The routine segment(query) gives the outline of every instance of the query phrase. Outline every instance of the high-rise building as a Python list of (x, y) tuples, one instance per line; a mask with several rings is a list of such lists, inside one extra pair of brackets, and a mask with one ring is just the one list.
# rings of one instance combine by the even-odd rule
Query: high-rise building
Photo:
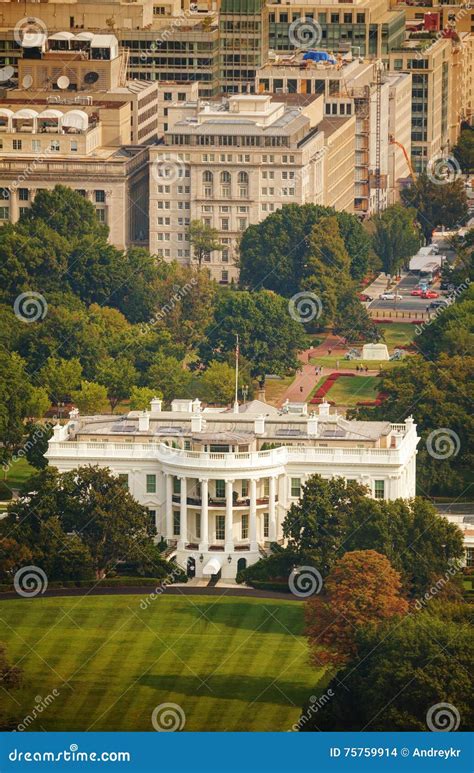
[(64, 32), (47, 37), (46, 33), (37, 34), (24, 45), (24, 57), (18, 61), (19, 88), (5, 88), (0, 99), (0, 185), (2, 192), (1, 221), (15, 222), (31, 204), (38, 189), (53, 188), (58, 182), (78, 191), (93, 202), (99, 219), (110, 227), (110, 241), (121, 249), (135, 243), (148, 245), (148, 151), (142, 143), (154, 139), (157, 131), (157, 84), (129, 83), (126, 79), (126, 53), (120, 50), (115, 36)]

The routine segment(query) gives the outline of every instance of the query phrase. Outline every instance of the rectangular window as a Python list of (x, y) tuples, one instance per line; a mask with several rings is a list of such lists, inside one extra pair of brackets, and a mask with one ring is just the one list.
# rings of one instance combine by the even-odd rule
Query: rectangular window
[(176, 494), (180, 494), (181, 490), (181, 481), (178, 477), (173, 477), (173, 493)]
[(248, 495), (249, 489), (248, 480), (242, 480), (242, 497), (247, 497)]
[(96, 190), (95, 193), (95, 199), (96, 203), (104, 203), (105, 201), (105, 191), (103, 190)]
[(180, 534), (180, 512), (178, 511), (173, 511), (173, 535), (175, 536), (179, 536)]
[(119, 473), (118, 478), (122, 485), (124, 489), (128, 490), (129, 483), (128, 482), (128, 474), (120, 474)]
[(225, 515), (216, 515), (216, 540), (225, 540)]
[(268, 538), (269, 536), (269, 513), (264, 513), (263, 530), (263, 534), (264, 538)]
[(150, 517), (150, 522), (152, 526), (155, 530), (156, 532), (156, 510), (154, 509), (148, 509), (149, 519)]
[(154, 474), (147, 474), (146, 477), (146, 492), (149, 493), (156, 493), (156, 475)]
[(70, 142), (70, 151), (73, 152), (77, 152), (78, 150), (78, 142), (75, 140)]
[(196, 538), (199, 540), (201, 537), (201, 517), (199, 513), (197, 513), (196, 516), (195, 526), (195, 530)]
[(14, 139), (12, 143), (13, 149), (14, 150), (21, 150), (22, 148), (22, 140)]
[(266, 478), (264, 480), (264, 496), (267, 497), (269, 496), (269, 480), (270, 479)]
[(291, 496), (293, 497), (297, 497), (299, 498), (301, 494), (301, 479), (299, 478), (291, 478)]
[(19, 196), (19, 200), (22, 201), (28, 201), (29, 199), (29, 190), (25, 188), (19, 188), (18, 190)]
[(377, 499), (384, 499), (384, 498), (385, 490), (384, 492), (385, 487), (384, 484), (385, 484), (384, 480), (375, 480), (374, 483), (374, 497)]
[(225, 481), (223, 480), (219, 480), (219, 479), (215, 481), (215, 484), (216, 498), (224, 498), (225, 496)]
[(248, 539), (249, 518), (248, 514), (243, 514), (241, 520), (241, 539)]
[(32, 140), (32, 151), (35, 152), (40, 152), (41, 150), (41, 141), (39, 140)]

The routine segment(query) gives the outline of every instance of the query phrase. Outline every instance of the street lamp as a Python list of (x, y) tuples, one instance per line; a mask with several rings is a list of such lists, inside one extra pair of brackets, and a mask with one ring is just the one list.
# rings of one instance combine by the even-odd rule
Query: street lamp
[(227, 560), (230, 565), (232, 561), (232, 557), (231, 554), (229, 554)]
[(242, 389), (243, 399), (243, 403), (245, 404), (247, 399), (248, 393), (248, 389), (249, 391), (248, 385), (243, 385)]

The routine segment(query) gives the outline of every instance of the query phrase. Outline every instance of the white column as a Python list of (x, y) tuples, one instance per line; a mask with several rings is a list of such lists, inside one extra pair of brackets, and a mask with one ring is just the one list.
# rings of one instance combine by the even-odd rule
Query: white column
[(209, 546), (209, 539), (208, 535), (209, 531), (208, 514), (208, 496), (209, 482), (207, 478), (205, 479), (200, 479), (201, 487), (201, 539), (199, 549), (202, 552), (207, 551)]
[(276, 489), (276, 478), (272, 476), (269, 480), (269, 541), (275, 541), (277, 532), (276, 523), (275, 493)]
[(180, 537), (178, 547), (183, 550), (187, 542), (187, 480), (184, 476), (179, 478), (181, 482), (180, 489)]
[(166, 540), (172, 540), (174, 536), (173, 531), (173, 504), (172, 500), (173, 488), (173, 476), (167, 472), (165, 475), (166, 496), (165, 500), (166, 526)]
[(257, 535), (257, 514), (256, 497), (257, 481), (251, 478), (249, 482), (250, 486), (250, 508), (249, 521), (250, 529), (249, 533), (250, 539), (250, 550), (254, 551), (258, 550)]
[(231, 552), (234, 550), (233, 531), (233, 480), (226, 480), (225, 484), (226, 498), (226, 508), (225, 531), (225, 550)]

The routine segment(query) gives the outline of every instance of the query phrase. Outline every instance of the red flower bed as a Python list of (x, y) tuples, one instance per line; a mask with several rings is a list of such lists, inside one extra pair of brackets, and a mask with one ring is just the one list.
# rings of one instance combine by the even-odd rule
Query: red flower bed
[[(324, 402), (325, 398), (323, 397), (314, 397), (310, 400), (310, 404), (316, 404), (318, 405)], [(325, 400), (330, 404), (328, 405), (334, 406), (336, 402), (329, 400)]]
[(424, 320), (411, 320), (411, 324), (418, 325), (419, 325), (423, 324)]
[(355, 377), (357, 375), (354, 373), (348, 373), (334, 372), (329, 375), (321, 386), (317, 389), (309, 403), (321, 402), (329, 390), (330, 390), (337, 379), (343, 376)]
[(372, 321), (376, 324), (389, 324), (393, 323), (393, 320), (391, 319), (373, 319)]
[(356, 403), (357, 406), (372, 407), (378, 406), (382, 404), (382, 400), (378, 398), (374, 400), (365, 401), (361, 401)]

